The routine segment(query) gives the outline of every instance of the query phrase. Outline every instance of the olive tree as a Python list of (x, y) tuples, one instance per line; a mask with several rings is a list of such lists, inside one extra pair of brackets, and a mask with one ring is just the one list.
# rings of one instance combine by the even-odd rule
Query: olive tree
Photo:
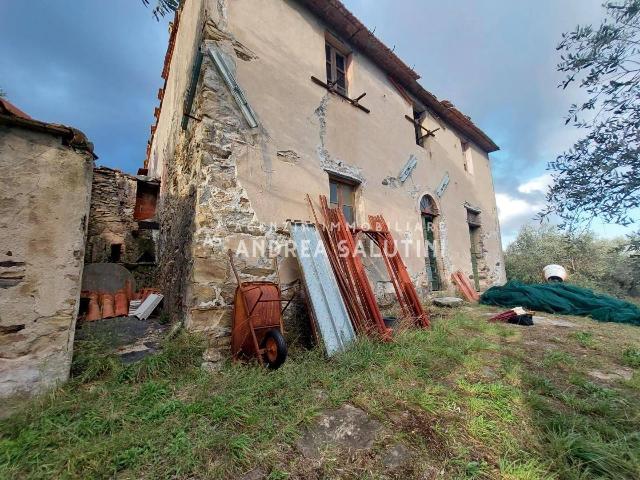
[(557, 214), (570, 227), (598, 216), (606, 222), (627, 225), (637, 222), (634, 211), (640, 203), (640, 0), (619, 0), (604, 3), (605, 18), (599, 26), (578, 26), (572, 32), (564, 34), (558, 48), (562, 55), (557, 69), (567, 75), (560, 86), (565, 89), (575, 85), (586, 93), (587, 100), (571, 106), (566, 121), (584, 131), (584, 135), (571, 148), (549, 164), (554, 181), (547, 194), (548, 206), (543, 215)]
[[(174, 12), (179, 6), (182, 0), (156, 0), (155, 5), (153, 8), (152, 13), (157, 20), (169, 13)], [(144, 5), (148, 7), (151, 0), (141, 0)]]

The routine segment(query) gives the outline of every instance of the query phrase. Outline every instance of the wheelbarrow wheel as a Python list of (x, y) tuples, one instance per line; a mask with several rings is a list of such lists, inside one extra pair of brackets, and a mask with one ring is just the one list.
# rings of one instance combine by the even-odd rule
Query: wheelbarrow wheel
[(277, 369), (283, 364), (287, 356), (287, 346), (284, 338), (280, 331), (275, 329), (267, 332), (262, 343), (262, 348), (265, 348), (264, 359), (265, 365), (271, 369)]

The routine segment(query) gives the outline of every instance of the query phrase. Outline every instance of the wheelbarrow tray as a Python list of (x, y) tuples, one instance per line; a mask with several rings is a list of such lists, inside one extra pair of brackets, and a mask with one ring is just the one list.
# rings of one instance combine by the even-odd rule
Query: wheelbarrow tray
[(253, 282), (244, 282), (236, 288), (234, 301), (232, 335), (232, 354), (235, 359), (241, 356), (259, 356), (262, 343), (267, 332), (275, 328), (282, 333), (281, 306), (281, 295), (279, 286), (273, 282), (255, 281)]

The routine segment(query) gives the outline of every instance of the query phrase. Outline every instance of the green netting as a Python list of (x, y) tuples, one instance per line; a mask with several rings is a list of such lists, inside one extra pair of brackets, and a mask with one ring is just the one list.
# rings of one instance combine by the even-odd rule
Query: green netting
[(590, 290), (563, 283), (536, 284), (528, 285), (513, 280), (503, 286), (489, 288), (481, 297), (480, 302), (484, 304), (511, 307), (521, 306), (532, 310), (572, 315), (589, 316), (599, 321), (609, 322), (626, 323), (640, 326), (640, 309), (634, 304), (605, 295), (597, 294)]

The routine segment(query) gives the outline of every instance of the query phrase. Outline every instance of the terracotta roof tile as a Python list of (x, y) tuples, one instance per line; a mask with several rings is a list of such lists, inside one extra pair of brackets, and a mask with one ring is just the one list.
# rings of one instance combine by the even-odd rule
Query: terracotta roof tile
[(0, 97), (0, 124), (5, 124), (36, 131), (47, 133), (61, 137), (64, 144), (73, 148), (88, 151), (96, 159), (98, 158), (93, 151), (93, 145), (87, 138), (84, 133), (77, 129), (63, 125), (45, 122), (34, 119), (7, 100)]
[(27, 114), (18, 108), (6, 99), (0, 98), (0, 113), (17, 117), (25, 119), (31, 119), (31, 117)]

